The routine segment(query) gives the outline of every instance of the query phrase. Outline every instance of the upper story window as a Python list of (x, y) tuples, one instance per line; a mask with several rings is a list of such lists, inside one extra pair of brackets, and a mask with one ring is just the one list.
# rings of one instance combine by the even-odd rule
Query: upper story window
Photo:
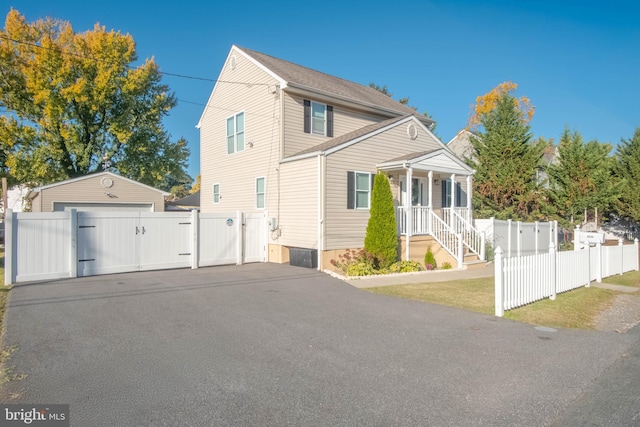
[(228, 118), (227, 119), (227, 150), (228, 154), (239, 152), (244, 150), (244, 111)]
[(312, 133), (316, 134), (325, 135), (326, 133), (326, 121), (325, 117), (326, 113), (326, 106), (327, 105), (315, 102), (311, 102), (311, 111), (312, 129)]
[(304, 100), (304, 132), (307, 133), (321, 135), (329, 137), (333, 137), (333, 108), (332, 106), (317, 102), (308, 100)]

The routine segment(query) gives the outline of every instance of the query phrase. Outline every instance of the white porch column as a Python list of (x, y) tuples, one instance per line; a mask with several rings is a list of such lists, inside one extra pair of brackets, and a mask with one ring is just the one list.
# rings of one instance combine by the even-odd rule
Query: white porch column
[(471, 224), (473, 220), (472, 209), (472, 198), (473, 192), (472, 194), (473, 177), (472, 175), (468, 175), (466, 179), (467, 185), (467, 219)]
[(427, 228), (428, 226), (427, 232), (430, 233), (432, 232), (431, 216), (431, 212), (433, 208), (433, 171), (429, 171), (428, 174), (428, 209)]
[(412, 168), (408, 167), (406, 175), (407, 188), (406, 195), (406, 224), (405, 247), (405, 260), (410, 260), (410, 238), (412, 234), (413, 230), (413, 223), (412, 200)]
[(456, 205), (455, 200), (455, 183), (456, 185), (455, 179), (456, 175), (452, 174), (451, 176), (450, 197), (451, 204), (450, 209), (451, 209), (450, 220), (450, 227), (454, 228), (454, 219), (453, 212)]
[(429, 171), (428, 174), (428, 208), (432, 210), (433, 204), (433, 193), (432, 195), (433, 187), (433, 171)]

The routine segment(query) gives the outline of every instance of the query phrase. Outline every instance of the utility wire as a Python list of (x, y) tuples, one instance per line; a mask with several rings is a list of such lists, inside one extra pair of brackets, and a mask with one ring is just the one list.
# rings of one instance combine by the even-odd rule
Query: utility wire
[[(5, 35), (0, 34), (0, 39), (2, 39), (16, 43), (40, 49), (56, 52), (64, 55), (73, 56), (82, 59), (90, 60), (98, 62), (111, 62), (102, 59), (65, 51), (51, 47), (47, 47), (30, 42), (14, 39)], [(266, 83), (228, 81), (188, 75), (167, 72), (160, 69), (160, 71), (163, 75), (180, 78), (203, 81), (218, 83), (236, 84), (245, 85), (249, 87), (254, 86), (271, 86)], [(140, 68), (129, 65), (126, 68), (134, 70)]]

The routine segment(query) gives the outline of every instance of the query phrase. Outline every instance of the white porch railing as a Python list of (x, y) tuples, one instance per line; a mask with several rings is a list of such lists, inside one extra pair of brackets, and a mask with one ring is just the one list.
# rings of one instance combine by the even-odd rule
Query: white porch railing
[[(452, 210), (449, 224), (455, 233), (462, 235), (463, 244), (473, 253), (474, 253), (478, 256), (480, 260), (485, 260), (485, 237), (484, 233), (480, 232), (475, 228), (463, 217), (459, 214), (457, 210)], [(466, 215), (468, 218), (468, 210)]]
[(397, 234), (406, 236), (409, 229), (411, 235), (431, 235), (454, 257), (459, 261), (459, 267), (462, 267), (462, 257), (458, 255), (463, 252), (458, 250), (458, 239), (449, 226), (428, 207), (414, 206), (411, 209), (411, 227), (407, 228), (407, 208), (404, 206), (397, 206), (396, 211)]
[[(429, 214), (430, 210), (430, 207), (414, 206), (412, 208), (412, 220), (411, 235), (426, 235), (430, 234)], [(403, 206), (398, 206), (396, 209), (396, 215), (397, 231), (399, 235), (407, 234), (407, 209)]]
[(456, 214), (470, 224), (472, 223), (472, 218), (470, 209), (461, 207), (454, 208), (442, 208), (443, 216), (443, 220), (447, 223), (451, 224), (451, 219), (452, 213)]
[(463, 253), (462, 240), (462, 236), (459, 234), (455, 234), (449, 225), (431, 211), (430, 210), (431, 230), (431, 234), (450, 254), (456, 258), (458, 264), (458, 268), (462, 268), (464, 255)]

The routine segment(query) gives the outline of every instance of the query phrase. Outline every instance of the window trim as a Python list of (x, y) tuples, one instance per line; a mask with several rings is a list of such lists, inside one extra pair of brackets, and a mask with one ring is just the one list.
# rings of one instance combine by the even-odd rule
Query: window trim
[[(241, 133), (244, 137), (246, 134), (246, 115), (244, 110), (243, 110), (229, 116), (225, 120), (226, 132), (226, 137), (227, 155), (235, 154), (241, 152), (245, 150), (245, 144), (246, 138), (243, 139), (243, 143), (241, 148), (238, 147), (238, 135), (240, 134), (237, 130), (238, 116), (242, 115), (243, 119), (243, 129)], [(233, 134), (229, 136), (229, 119), (233, 119)], [(233, 136), (233, 151), (229, 151), (229, 137)]]
[[(213, 186), (212, 190), (213, 198), (213, 204), (219, 204), (220, 202), (220, 184), (218, 183), (214, 183)], [(216, 199), (216, 195), (217, 197), (217, 202)], [(217, 190), (216, 192), (216, 188), (217, 186)]]
[[(327, 135), (327, 109), (328, 105), (327, 104), (315, 101), (311, 101), (311, 134), (325, 136)], [(322, 117), (323, 128), (322, 133), (314, 131), (314, 121), (316, 118), (313, 113), (314, 111), (314, 104), (317, 106), (323, 106), (323, 119)]]
[[(334, 107), (328, 104), (307, 99), (303, 99), (304, 119), (304, 133), (312, 135), (323, 136), (331, 138), (334, 136)], [(314, 118), (312, 112), (313, 108), (313, 104), (324, 106), (324, 121), (323, 132), (314, 132), (313, 127)]]
[[(266, 177), (264, 176), (260, 176), (255, 178), (255, 184), (254, 188), (255, 192), (255, 208), (258, 209), (265, 209), (266, 207)], [(262, 193), (258, 193), (258, 182), (259, 180), (263, 180), (263, 189)], [(261, 208), (258, 204), (258, 196), (261, 194), (263, 197), (263, 205)]]
[[(370, 210), (371, 206), (371, 198), (373, 187), (373, 178), (376, 175), (370, 172), (360, 171), (348, 171), (348, 177), (347, 182), (348, 186), (347, 193), (348, 205), (348, 209), (361, 210)], [(368, 185), (367, 194), (367, 207), (358, 207), (358, 199), (357, 197), (358, 193), (364, 192), (364, 190), (358, 190), (357, 184), (358, 182), (358, 175), (368, 175), (367, 181)], [(349, 188), (350, 185), (353, 188)], [(353, 198), (350, 200), (348, 199)]]

